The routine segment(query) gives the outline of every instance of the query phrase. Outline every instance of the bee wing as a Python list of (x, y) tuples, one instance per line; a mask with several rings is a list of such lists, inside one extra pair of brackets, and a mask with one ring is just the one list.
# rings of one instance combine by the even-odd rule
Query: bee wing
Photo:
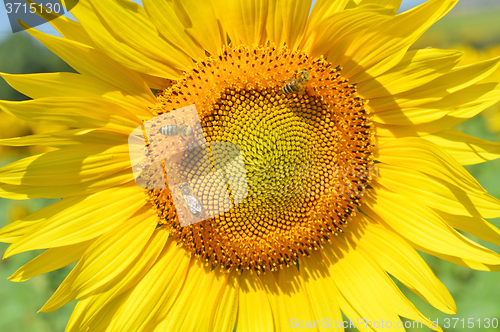
[(190, 211), (197, 212), (197, 213), (201, 212), (202, 208), (200, 203), (194, 196), (190, 195), (183, 195), (183, 196)]

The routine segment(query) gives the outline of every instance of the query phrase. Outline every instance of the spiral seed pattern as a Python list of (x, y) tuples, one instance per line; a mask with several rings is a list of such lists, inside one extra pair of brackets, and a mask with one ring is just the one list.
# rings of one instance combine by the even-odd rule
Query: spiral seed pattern
[[(170, 190), (146, 190), (148, 199), (158, 212), (159, 226), (168, 228), (183, 246), (201, 260), (228, 271), (234, 269), (260, 273), (295, 264), (300, 255), (307, 255), (332, 237), (341, 233), (350, 220), (355, 215), (370, 181), (370, 171), (373, 166), (373, 131), (366, 102), (356, 93), (356, 87), (341, 76), (341, 69), (322, 58), (312, 59), (302, 52), (267, 45), (252, 49), (244, 47), (226, 48), (217, 56), (206, 58), (182, 78), (157, 95), (158, 103), (153, 111), (157, 116), (194, 103), (197, 107), (202, 130), (193, 134), (193, 142), (205, 138), (209, 145), (213, 142), (229, 142), (240, 148), (245, 163), (245, 172), (228, 169), (241, 184), (233, 188), (241, 188), (246, 180), (248, 192), (244, 200), (232, 208), (210, 193), (224, 188), (214, 188), (215, 184), (208, 181), (199, 181), (199, 176), (208, 174), (213, 168), (204, 148), (193, 149), (179, 158), (180, 169), (186, 170), (184, 176), (203, 205), (226, 212), (199, 223), (184, 227), (180, 227)], [(301, 68), (306, 68), (312, 74), (305, 90), (296, 94), (285, 95), (282, 91), (283, 83)], [(155, 158), (164, 158), (165, 149), (157, 148)], [(234, 150), (220, 155), (230, 158)], [(242, 193), (229, 192), (232, 198)]]

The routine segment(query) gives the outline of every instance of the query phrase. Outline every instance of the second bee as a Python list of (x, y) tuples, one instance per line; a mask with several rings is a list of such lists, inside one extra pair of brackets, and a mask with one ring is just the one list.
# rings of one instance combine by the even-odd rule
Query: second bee
[(285, 81), (289, 83), (287, 83), (282, 87), (282, 91), (285, 95), (289, 95), (295, 93), (297, 93), (306, 89), (306, 85), (308, 81), (309, 81), (311, 77), (310, 73), (307, 69), (303, 68), (296, 72), (291, 79)]

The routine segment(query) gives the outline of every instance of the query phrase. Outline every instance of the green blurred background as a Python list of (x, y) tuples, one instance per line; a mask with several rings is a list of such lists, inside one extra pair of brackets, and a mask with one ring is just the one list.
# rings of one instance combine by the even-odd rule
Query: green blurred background
[[(36, 277), (24, 283), (14, 283), (7, 280), (18, 268), (43, 251), (20, 254), (0, 262), (0, 331), (33, 332), (56, 332), (63, 331), (75, 304), (74, 302), (52, 313), (36, 313), (56, 289), (73, 266)], [(464, 64), (500, 56), (500, 9), (499, 2), (466, 0), (462, 0), (457, 8), (435, 25), (415, 44), (413, 48), (423, 48), (427, 47), (460, 49), (466, 52), (463, 60)], [(402, 290), (422, 313), (433, 320), (439, 319), (440, 326), (446, 317), (471, 318), (477, 323), (477, 319), (492, 318), (500, 319), (500, 286), (500, 272), (492, 273), (475, 271), (460, 267), (428, 255), (422, 254), (437, 275), (447, 287), (455, 299), (458, 309), (457, 316), (449, 316), (441, 313), (398, 283)], [(11, 73), (24, 73), (72, 71), (65, 63), (25, 33), (17, 33), (0, 41), (0, 71)], [(460, 125), (457, 129), (480, 138), (495, 141), (500, 141), (500, 105), (497, 104), (486, 112)], [(24, 201), (15, 201), (0, 199), (0, 227), (25, 216), (53, 202), (53, 200), (39, 199)], [(39, 125), (18, 120), (0, 111), (0, 138), (12, 137), (58, 130), (58, 126)], [(500, 198), (500, 160), (466, 167), (479, 182), (495, 197)], [(13, 148), (0, 146), (0, 166), (21, 158), (46, 151), (43, 147)], [(22, 100), (27, 98), (12, 89), (0, 77), (0, 100)], [(473, 239), (494, 250), (500, 252), (499, 248), (478, 239)], [(464, 331), (462, 327), (444, 328), (444, 331)], [(0, 243), (0, 255), (4, 252), (8, 245)], [(425, 327), (421, 329), (408, 329), (408, 331), (429, 331)], [(492, 220), (494, 224), (500, 227), (500, 220)], [(500, 81), (500, 72), (496, 80)], [(485, 329), (480, 330), (500, 330), (500, 329)]]
[[(31, 332), (56, 332), (63, 331), (76, 302), (69, 305), (53, 313), (36, 313), (49, 298), (70, 271), (69, 267), (40, 276), (23, 283), (15, 283), (7, 280), (19, 267), (35, 257), (44, 251), (40, 251), (25, 253), (0, 261), (0, 318), (0, 331)], [(0, 71), (10, 73), (33, 73), (67, 71), (74, 71), (70, 67), (26, 33), (16, 33), (0, 42)], [(50, 204), (55, 200), (48, 199), (35, 199), (23, 201), (15, 201), (0, 198), (0, 227), (34, 212), (39, 209)], [(0, 138), (20, 136), (59, 130), (61, 126), (49, 125), (41, 125), (20, 120), (0, 111)], [(0, 166), (4, 165), (27, 156), (44, 152), (46, 148), (39, 146), (23, 148), (0, 146)], [(22, 100), (27, 98), (8, 86), (6, 82), (0, 78), (0, 100)], [(0, 243), (0, 252), (1, 256), (9, 245)]]

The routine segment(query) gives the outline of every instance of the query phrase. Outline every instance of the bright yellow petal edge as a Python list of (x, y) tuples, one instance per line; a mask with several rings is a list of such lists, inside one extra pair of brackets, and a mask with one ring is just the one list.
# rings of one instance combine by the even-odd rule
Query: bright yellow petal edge
[[(0, 241), (11, 244), (4, 257), (31, 250), (48, 249), (9, 278), (20, 282), (78, 261), (76, 266), (40, 311), (50, 312), (75, 299), (79, 299), (66, 331), (234, 331), (294, 331), (300, 322), (323, 322), (314, 328), (343, 331), (341, 310), (349, 319), (397, 324), (402, 316), (429, 326), (429, 322), (400, 291), (389, 274), (439, 310), (452, 314), (457, 311), (451, 295), (418, 254), (416, 249), (469, 268), (486, 271), (500, 271), (500, 255), (467, 239), (458, 229), (499, 246), (500, 231), (484, 219), (500, 217), (500, 202), (489, 195), (462, 166), (500, 158), (500, 144), (478, 139), (449, 129), (500, 101), (500, 84), (489, 79), (499, 71), (500, 58), (459, 67), (460, 52), (434, 49), (407, 51), (413, 41), (454, 6), (457, 0), (431, 0), (412, 10), (396, 15), (400, 0), (318, 0), (308, 17), (311, 1), (219, 1), (143, 1), (144, 7), (124, 0), (81, 1), (71, 10), (78, 22), (62, 17), (49, 21), (65, 38), (49, 36), (32, 29), (27, 30), (80, 74), (64, 73), (16, 75), (1, 74), (12, 87), (34, 99), (22, 102), (0, 101), (1, 109), (22, 119), (72, 127), (66, 131), (0, 140), (0, 145), (47, 145), (57, 150), (29, 157), (0, 168), (0, 196), (12, 199), (47, 197), (64, 199), (0, 230)], [(157, 204), (163, 196), (149, 193), (135, 185), (129, 161), (127, 139), (133, 129), (162, 112), (164, 105), (186, 106), (201, 101), (222, 106), (220, 99), (203, 96), (211, 93), (239, 92), (240, 102), (223, 101), (232, 115), (248, 106), (255, 120), (267, 119), (280, 104), (294, 103), (296, 112), (325, 108), (345, 127), (361, 125), (373, 134), (358, 139), (374, 143), (367, 157), (376, 170), (362, 196), (340, 207), (348, 214), (322, 228), (322, 218), (337, 207), (326, 204), (327, 212), (299, 214), (317, 228), (287, 223), (306, 239), (290, 249), (290, 258), (275, 261), (279, 266), (248, 262), (249, 271), (228, 258), (224, 268), (197, 243), (188, 246), (186, 234), (168, 220), (166, 206)], [(288, 59), (305, 55), (315, 71), (305, 95), (283, 96), (280, 86), (294, 72), (286, 68)], [(345, 91), (339, 100), (348, 100), (370, 117), (369, 121), (343, 118), (342, 108), (321, 94), (334, 86)], [(340, 76), (329, 85), (320, 85), (322, 65)], [(243, 135), (231, 127), (228, 132), (206, 129), (208, 133), (236, 140)], [(320, 137), (321, 126), (315, 134), (293, 127), (300, 137)], [(268, 143), (257, 141), (247, 148), (257, 154)], [(217, 66), (219, 72), (200, 73), (201, 64)], [(375, 331), (383, 328), (364, 323), (357, 326), (360, 331)], [(286, 129), (287, 117), (268, 128)], [(282, 67), (255, 73), (253, 66), (272, 68), (275, 63)], [(264, 206), (251, 216), (271, 212), (274, 206)], [(280, 135), (264, 131), (263, 136), (276, 141)], [(266, 102), (252, 99), (265, 89)], [(248, 61), (240, 63), (235, 58), (246, 52)], [(345, 130), (341, 146), (353, 131)], [(309, 228), (321, 233), (308, 236)], [(304, 204), (290, 198), (290, 205)], [(269, 60), (263, 50), (276, 58)], [(226, 65), (223, 58), (235, 60)], [(319, 104), (303, 106), (313, 100)], [(299, 142), (308, 148), (307, 139)]]

